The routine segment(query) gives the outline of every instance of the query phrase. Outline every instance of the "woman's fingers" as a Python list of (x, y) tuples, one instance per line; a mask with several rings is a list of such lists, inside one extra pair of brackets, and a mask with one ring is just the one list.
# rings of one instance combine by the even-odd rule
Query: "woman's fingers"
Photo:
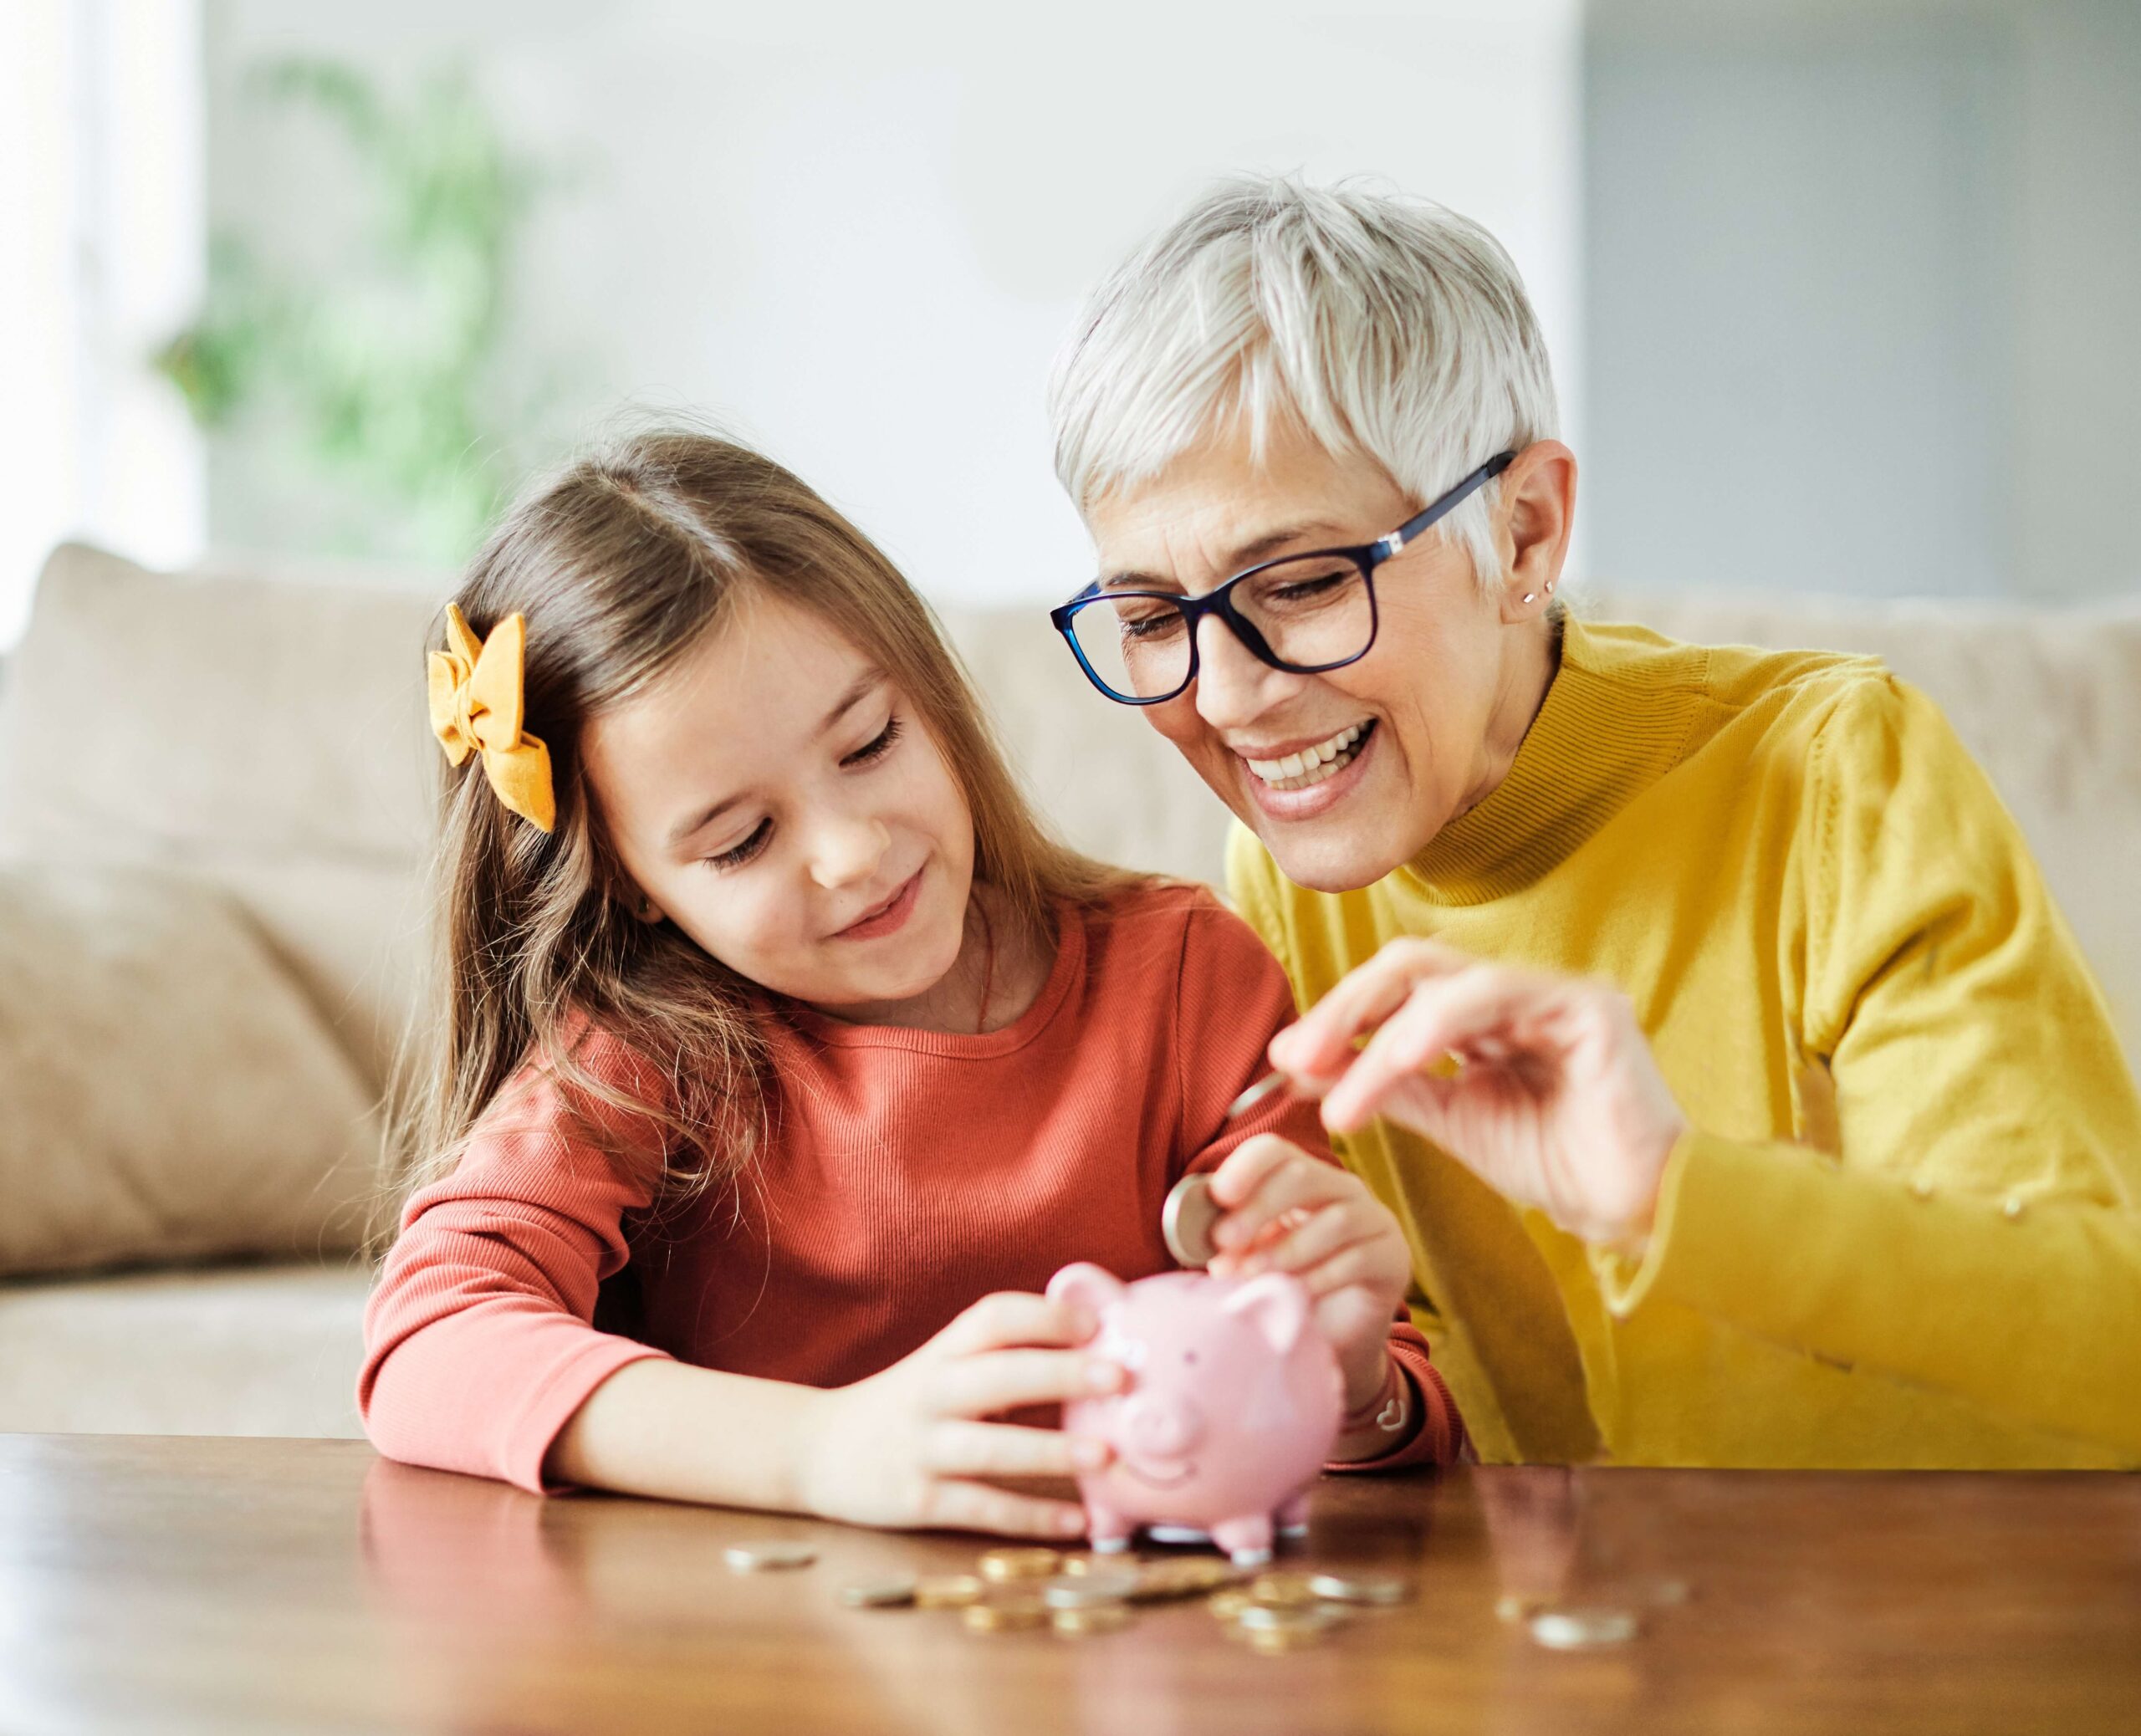
[(1478, 963), (1473, 957), (1441, 942), (1419, 937), (1403, 937), (1387, 942), (1375, 955), (1348, 973), (1300, 1019), (1273, 1037), (1267, 1053), (1274, 1065), (1305, 1079), (1326, 1079), (1344, 1071), (1352, 1059), (1352, 1039), (1377, 1026), (1404, 1003), (1417, 983), (1429, 978), (1451, 974)]
[(1066, 1477), (1100, 1469), (1111, 1456), (1106, 1443), (1097, 1439), (1069, 1435), (1061, 1431), (953, 1418), (936, 1424), (927, 1439), (927, 1462), (932, 1470), (942, 1475), (968, 1477)]
[(949, 1360), (935, 1374), (928, 1391), (932, 1408), (940, 1417), (985, 1417), (1025, 1405), (1060, 1402), (1120, 1391), (1126, 1374), (1118, 1363), (1074, 1351), (1019, 1349), (988, 1351)]
[(1372, 1117), (1392, 1091), (1417, 1077), (1423, 1068), (1452, 1051), (1469, 1048), (1482, 1038), (1491, 1039), (1514, 1053), (1526, 1047), (1522, 1025), (1551, 1007), (1564, 987), (1555, 979), (1490, 967), (1476, 966), (1459, 974), (1419, 983), (1403, 1007), (1385, 1021), (1323, 1101), (1324, 1124), (1336, 1132), (1351, 1131)]
[(1087, 1524), (1083, 1509), (1075, 1504), (1019, 1494), (981, 1483), (948, 1478), (934, 1482), (921, 1524), (936, 1527), (1039, 1538), (1071, 1538), (1085, 1534)]

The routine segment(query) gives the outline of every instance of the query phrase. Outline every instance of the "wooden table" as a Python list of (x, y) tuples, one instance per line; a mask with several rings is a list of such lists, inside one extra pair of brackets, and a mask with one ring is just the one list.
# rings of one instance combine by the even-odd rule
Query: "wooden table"
[[(0, 1436), (0, 1730), (632, 1732), (1044, 1732), (1140, 1736), (1266, 1731), (2050, 1732), (2141, 1731), (2141, 1478), (2081, 1475), (1827, 1475), (1525, 1468), (1323, 1483), (1305, 1560), (1402, 1569), (1418, 1578), (1416, 1601), (1362, 1616), (1321, 1648), (1263, 1657), (1230, 1641), (1201, 1606), (1157, 1608), (1111, 1636), (971, 1636), (944, 1612), (850, 1611), (835, 1600), (841, 1583), (871, 1572), (970, 1565), (975, 1539), (881, 1534), (759, 1515), (591, 1497), (540, 1500), (495, 1485), (388, 1465), (360, 1442)], [(1551, 1652), (1496, 1612), (1497, 1601), (1554, 1596), (1605, 1602), (1641, 1615), (1640, 1636), (1612, 1650)], [(801, 1572), (739, 1576), (724, 1565), (725, 1545), (777, 1536), (809, 1538), (821, 1559)]]

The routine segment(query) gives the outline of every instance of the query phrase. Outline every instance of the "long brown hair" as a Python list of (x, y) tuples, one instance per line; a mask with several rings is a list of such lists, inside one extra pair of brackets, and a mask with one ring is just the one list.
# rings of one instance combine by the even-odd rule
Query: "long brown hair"
[[(1096, 905), (1135, 877), (1079, 855), (1049, 835), (1018, 787), (967, 677), (923, 601), (871, 542), (796, 476), (748, 447), (692, 429), (665, 428), (624, 437), (582, 456), (514, 505), (469, 567), (455, 601), (479, 638), (516, 611), (526, 619), (525, 728), (549, 748), (556, 799), (555, 829), (547, 835), (503, 807), (473, 761), (445, 774), (432, 876), (433, 947), (429, 1015), (411, 1039), (395, 1098), (396, 1167), (407, 1192), (450, 1171), (485, 1107), (531, 1059), (587, 1103), (623, 1111), (662, 1133), (661, 1173), (641, 1177), (671, 1197), (743, 1169), (763, 1132), (768, 1083), (749, 986), (668, 923), (642, 923), (590, 795), (580, 748), (588, 720), (655, 682), (748, 592), (772, 593), (830, 623), (882, 667), (936, 741), (965, 797), (975, 830), (974, 877), (993, 886), (1016, 925), (1045, 937), (1055, 900)], [(637, 1091), (594, 1075), (585, 1059), (592, 1031), (618, 1040), (651, 1078)], [(614, 1162), (648, 1164), (643, 1140), (634, 1148), (606, 1141)]]

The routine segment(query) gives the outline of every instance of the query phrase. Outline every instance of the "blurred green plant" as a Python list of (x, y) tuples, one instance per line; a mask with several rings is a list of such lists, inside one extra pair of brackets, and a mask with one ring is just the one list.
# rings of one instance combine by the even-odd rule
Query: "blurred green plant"
[(248, 93), (276, 105), (293, 105), (330, 123), (348, 151), (370, 211), (345, 271), (307, 273), (268, 259), (243, 235), (220, 232), (211, 243), (207, 293), (201, 314), (154, 358), (204, 428), (234, 438), (295, 437), (314, 470), (360, 507), (332, 539), (344, 552), (459, 561), (471, 551), (524, 464), (519, 449), (530, 419), (498, 367), (514, 248), (533, 207), (554, 177), (511, 152), (462, 69), (435, 69), (398, 104), (354, 69), (330, 61), (294, 59), (261, 65), (247, 76)]

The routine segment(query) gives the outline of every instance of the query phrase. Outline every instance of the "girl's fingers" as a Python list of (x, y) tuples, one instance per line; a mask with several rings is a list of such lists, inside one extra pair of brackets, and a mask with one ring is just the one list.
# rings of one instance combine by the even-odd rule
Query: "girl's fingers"
[(930, 1390), (931, 1410), (943, 1417), (984, 1417), (1025, 1405), (1060, 1402), (1121, 1390), (1126, 1374), (1118, 1363), (1074, 1351), (1019, 1349), (987, 1351), (952, 1360), (936, 1372)]
[(1068, 1539), (1085, 1535), (1087, 1523), (1082, 1509), (1075, 1504), (1015, 1493), (981, 1483), (946, 1478), (933, 1483), (922, 1522), (928, 1526), (1038, 1538)]
[(1237, 1207), (1254, 1195), (1271, 1175), (1297, 1161), (1331, 1167), (1280, 1135), (1265, 1133), (1249, 1138), (1230, 1152), (1210, 1176), (1213, 1199), (1224, 1208)]
[(1379, 1258), (1376, 1238), (1369, 1238), (1352, 1243), (1310, 1269), (1295, 1274), (1314, 1299), (1319, 1299), (1341, 1289), (1389, 1279), (1387, 1264)]
[(935, 1338), (935, 1345), (952, 1356), (964, 1356), (1012, 1346), (1070, 1347), (1083, 1342), (1092, 1325), (1078, 1310), (1035, 1293), (1005, 1291), (988, 1294), (956, 1316)]
[(1343, 1170), (1295, 1150), (1290, 1161), (1265, 1172), (1254, 1192), (1214, 1223), (1212, 1233), (1215, 1244), (1224, 1250), (1248, 1249), (1269, 1226), (1295, 1209), (1313, 1212), (1359, 1196), (1362, 1186)]
[(929, 1437), (926, 1458), (929, 1469), (943, 1475), (970, 1477), (1040, 1476), (1066, 1477), (1101, 1469), (1110, 1456), (1105, 1442), (1055, 1430), (958, 1419), (937, 1423)]
[(1325, 1126), (1339, 1133), (1353, 1130), (1369, 1120), (1393, 1089), (1417, 1076), (1424, 1067), (1454, 1049), (1466, 1048), (1480, 1038), (1491, 1035), (1520, 1051), (1526, 1046), (1517, 1025), (1525, 1018), (1546, 1009), (1561, 987), (1553, 980), (1488, 967), (1477, 967), (1459, 975), (1421, 983), (1403, 1006), (1386, 1021), (1322, 1103)]
[(1274, 1065), (1308, 1078), (1326, 1078), (1343, 1072), (1352, 1059), (1352, 1039), (1378, 1025), (1404, 1003), (1417, 983), (1430, 978), (1451, 974), (1476, 964), (1477, 959), (1444, 943), (1418, 937), (1387, 942), (1372, 957), (1347, 974), (1297, 1021), (1275, 1036), (1267, 1051)]
[(1372, 1240), (1389, 1228), (1379, 1208), (1372, 1213), (1355, 1209), (1352, 1202), (1340, 1202), (1310, 1214), (1304, 1222), (1270, 1244), (1253, 1253), (1241, 1266), (1243, 1276), (1275, 1269), (1303, 1276), (1310, 1269), (1355, 1243)]

